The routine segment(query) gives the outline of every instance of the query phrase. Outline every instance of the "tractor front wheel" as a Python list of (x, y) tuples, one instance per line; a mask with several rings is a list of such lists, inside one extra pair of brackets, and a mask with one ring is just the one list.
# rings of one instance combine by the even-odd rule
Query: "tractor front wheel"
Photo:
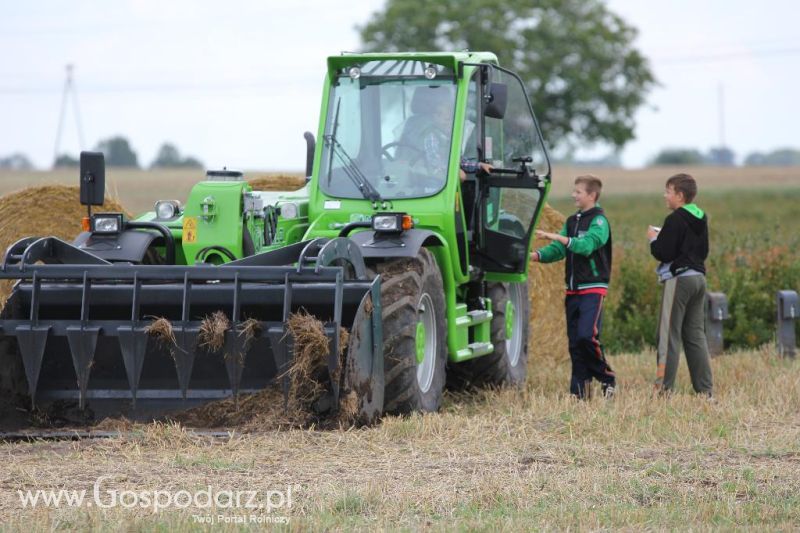
[(440, 407), (445, 381), (445, 367), (447, 351), (444, 290), (442, 278), (434, 256), (424, 247), (416, 257), (400, 259), (377, 265), (377, 273), (382, 276), (381, 297), (385, 362), (385, 402), (384, 409), (387, 413), (402, 414), (416, 411), (433, 412)]

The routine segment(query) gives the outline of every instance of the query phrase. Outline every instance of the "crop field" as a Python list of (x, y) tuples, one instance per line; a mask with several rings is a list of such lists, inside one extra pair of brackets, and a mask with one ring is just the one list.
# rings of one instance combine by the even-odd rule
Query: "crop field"
[[(585, 173), (595, 173), (604, 179), (606, 195), (610, 196), (619, 195), (653, 194), (658, 195), (662, 192), (664, 181), (671, 175), (679, 171), (687, 171), (702, 180), (701, 184), (713, 188), (761, 191), (800, 187), (800, 167), (763, 167), (741, 168), (704, 167), (684, 168), (662, 167), (630, 170), (626, 169), (575, 167), (553, 167), (553, 197), (568, 197), (574, 176)], [(152, 209), (156, 199), (185, 199), (193, 184), (204, 177), (203, 169), (184, 169), (147, 171), (109, 168), (106, 172), (107, 193), (112, 199), (121, 200), (133, 214)], [(54, 184), (78, 186), (78, 169), (60, 169), (53, 171), (30, 172), (0, 171), (0, 195), (29, 187)], [(245, 178), (252, 179), (276, 175), (292, 175), (301, 176), (302, 172), (279, 172), (245, 171)]]
[[(574, 175), (595, 172), (606, 182), (603, 200), (614, 230), (615, 268), (604, 334), (621, 385), (615, 399), (578, 402), (568, 397), (569, 363), (562, 338), (560, 266), (536, 266), (533, 275), (537, 320), (532, 325), (527, 385), (521, 390), (483, 390), (472, 393), (447, 392), (441, 413), (387, 418), (370, 428), (227, 431), (213, 436), (196, 434), (175, 423), (108, 425), (123, 432), (111, 439), (0, 443), (0, 529), (32, 531), (62, 529), (180, 531), (277, 527), (284, 530), (423, 529), (437, 530), (610, 529), (743, 529), (796, 530), (800, 524), (800, 363), (776, 356), (767, 319), (774, 314), (774, 284), (787, 282), (800, 291), (800, 225), (795, 218), (800, 195), (800, 169), (690, 169), (702, 189), (697, 201), (709, 214), (712, 228), (709, 287), (727, 291), (733, 307), (743, 306), (725, 332), (736, 340), (727, 354), (713, 359), (715, 402), (693, 395), (684, 362), (679, 371), (677, 392), (669, 397), (654, 396), (655, 356), (646, 342), (658, 290), (644, 236), (647, 223), (659, 225), (666, 213), (660, 194), (665, 180), (678, 169), (621, 170), (557, 168), (551, 204), (564, 214), (574, 210), (568, 197)], [(140, 172), (107, 170), (109, 195), (133, 212), (150, 209), (155, 198), (184, 198), (201, 171)], [(0, 174), (0, 194), (45, 184), (77, 185), (76, 171), (52, 173)], [(29, 493), (62, 495), (61, 503), (22, 503)], [(76, 498), (68, 505), (62, 489)], [(269, 174), (252, 172), (248, 179)]]

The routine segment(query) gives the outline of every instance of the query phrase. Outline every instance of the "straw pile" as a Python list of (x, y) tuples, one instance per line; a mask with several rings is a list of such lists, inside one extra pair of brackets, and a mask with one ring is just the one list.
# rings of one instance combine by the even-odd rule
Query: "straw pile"
[(271, 176), (260, 176), (248, 181), (252, 188), (257, 191), (293, 191), (305, 186), (305, 178), (301, 176), (283, 175), (273, 175)]
[(208, 350), (213, 352), (221, 350), (225, 341), (225, 333), (230, 327), (230, 321), (223, 311), (216, 311), (211, 315), (205, 317), (201, 323), (198, 339), (198, 345)]
[[(568, 359), (568, 350), (563, 302), (564, 298), (564, 262), (545, 264), (531, 262), (529, 270), (530, 274), (528, 283), (530, 306), (528, 347), (530, 371), (535, 372), (534, 368), (539, 358), (556, 359)], [(566, 219), (564, 215), (545, 204), (537, 229), (556, 233), (561, 230)], [(546, 240), (536, 239), (532, 249), (537, 249), (548, 244)]]
[[(243, 432), (270, 430), (279, 428), (332, 427), (352, 424), (358, 411), (358, 399), (352, 394), (342, 394), (339, 410), (336, 419), (322, 419), (316, 412), (317, 403), (324, 397), (328, 382), (327, 367), (328, 339), (324, 331), (324, 325), (320, 320), (301, 309), (300, 312), (291, 314), (287, 322), (287, 329), (292, 338), (294, 347), (294, 358), (285, 376), (279, 376), (275, 385), (255, 394), (243, 395), (238, 399), (230, 398), (208, 403), (176, 414), (172, 419), (187, 426), (202, 428), (236, 427)], [(350, 337), (346, 329), (340, 328), (339, 356), (341, 360)], [(281, 385), (283, 377), (289, 377), (289, 397), (286, 405)]]
[[(81, 231), (81, 220), (87, 213), (87, 208), (79, 203), (79, 186), (47, 185), (38, 187), (32, 187), (0, 197), (0, 250), (4, 253), (9, 246), (21, 238), (36, 236), (55, 236), (70, 243)], [(124, 208), (116, 201), (108, 199), (103, 206), (94, 208), (94, 212), (125, 212)], [(4, 280), (0, 285), (0, 308), (4, 303), (11, 291), (12, 283)]]

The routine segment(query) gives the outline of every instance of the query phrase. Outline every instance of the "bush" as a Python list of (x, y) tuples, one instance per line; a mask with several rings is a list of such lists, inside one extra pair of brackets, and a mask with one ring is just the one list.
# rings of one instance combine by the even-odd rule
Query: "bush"
[[(800, 261), (787, 246), (773, 246), (767, 249), (752, 247), (735, 247), (734, 251), (713, 256), (708, 262), (708, 291), (725, 293), (728, 299), (730, 318), (724, 322), (725, 349), (755, 348), (774, 341), (776, 322), (776, 291), (788, 289), (800, 292)], [(661, 295), (661, 288), (653, 271), (654, 262), (639, 258), (623, 257), (619, 271), (615, 276), (613, 294), (606, 311), (603, 341), (607, 350), (612, 353), (633, 352), (655, 345)], [(753, 252), (743, 252), (746, 248)]]

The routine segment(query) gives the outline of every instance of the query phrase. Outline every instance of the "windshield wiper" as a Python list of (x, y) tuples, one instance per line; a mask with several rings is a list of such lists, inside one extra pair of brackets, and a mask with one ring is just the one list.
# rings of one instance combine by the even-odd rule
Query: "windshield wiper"
[[(334, 119), (334, 123), (331, 135), (331, 138), (335, 139), (339, 123), (338, 119), (339, 115), (340, 106), (341, 100), (341, 95), (337, 99), (336, 109)], [(330, 185), (332, 173), (333, 157), (334, 150), (331, 149), (331, 151), (328, 162), (327, 184)]]
[[(380, 202), (382, 198), (379, 193), (369, 181), (355, 162), (336, 138), (335, 133), (330, 135), (325, 135), (324, 139), (331, 151), (331, 158), (335, 154), (343, 164), (343, 169), (345, 173), (355, 185), (365, 199)], [(332, 160), (329, 164), (329, 170), (328, 179), (330, 183)], [(338, 114), (338, 104), (337, 106), (337, 116)]]

